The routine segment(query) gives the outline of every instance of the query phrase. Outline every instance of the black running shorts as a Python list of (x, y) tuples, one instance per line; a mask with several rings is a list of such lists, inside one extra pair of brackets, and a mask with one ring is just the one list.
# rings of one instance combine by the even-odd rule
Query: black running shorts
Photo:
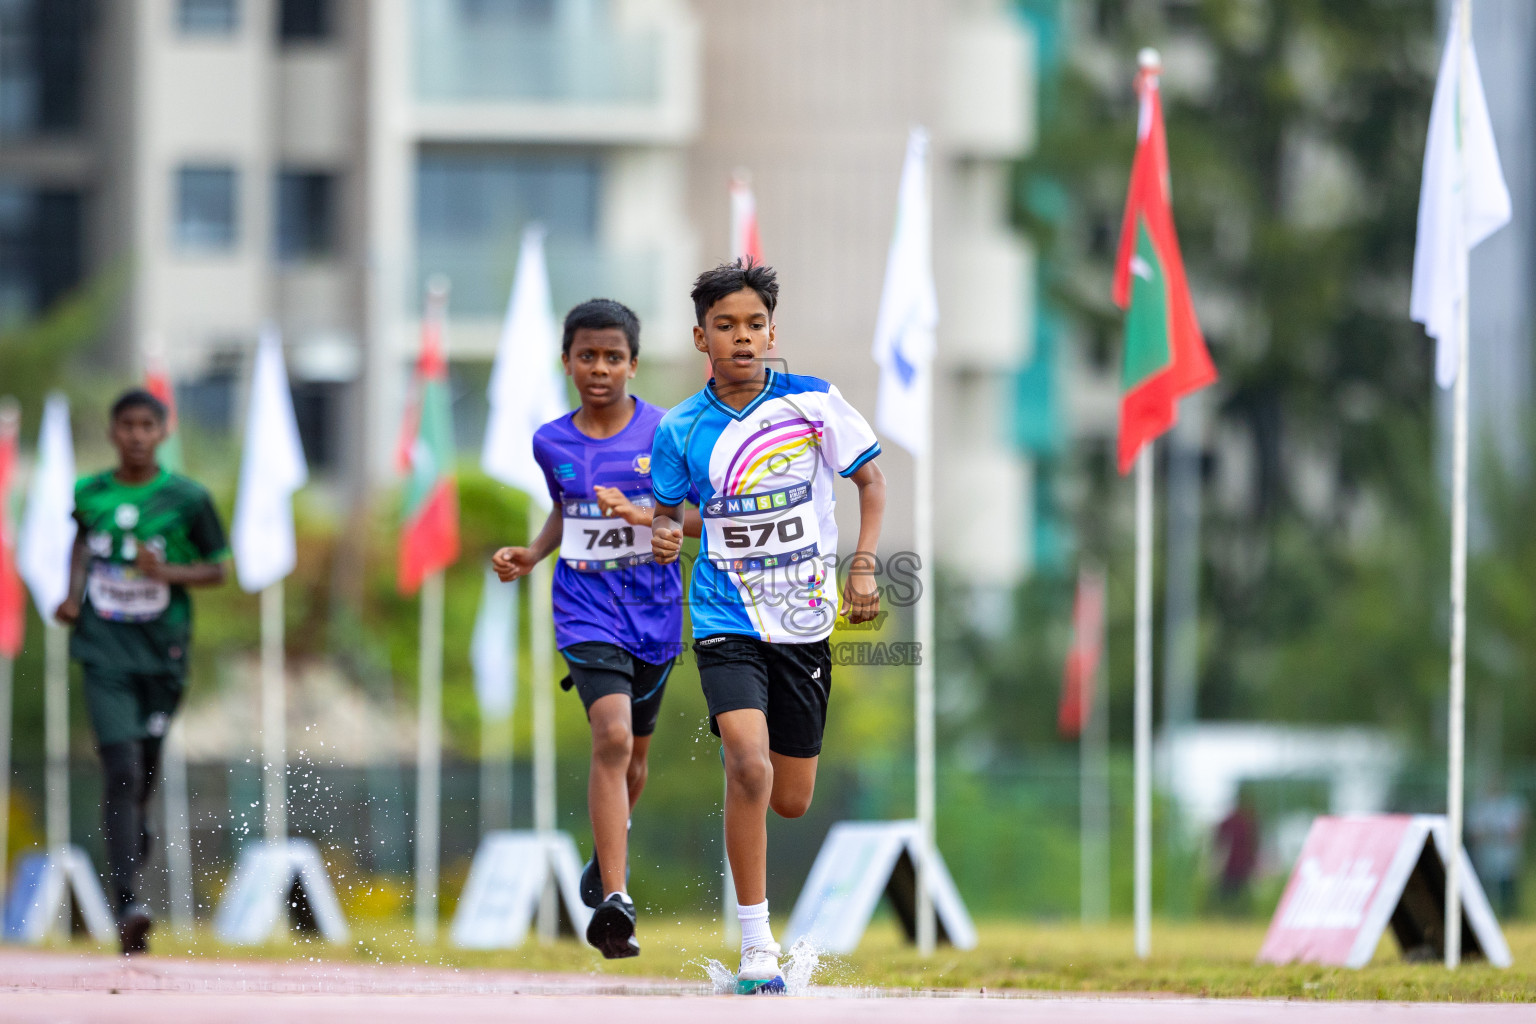
[(632, 702), (632, 734), (637, 737), (651, 736), (655, 731), (666, 682), (673, 665), (673, 660), (657, 665), (640, 660), (618, 645), (594, 640), (570, 645), (561, 651), (569, 666), (569, 675), (560, 683), (563, 689), (575, 688), (589, 714), (592, 704), (601, 697), (617, 693), (628, 695)]
[(809, 643), (767, 643), (756, 638), (733, 634), (718, 634), (699, 639), (693, 644), (713, 734), (720, 735), (715, 716), (733, 710), (758, 709), (767, 717), (770, 751), (788, 757), (816, 757), (820, 753), (830, 692), (831, 665), (830, 646), (826, 639)]

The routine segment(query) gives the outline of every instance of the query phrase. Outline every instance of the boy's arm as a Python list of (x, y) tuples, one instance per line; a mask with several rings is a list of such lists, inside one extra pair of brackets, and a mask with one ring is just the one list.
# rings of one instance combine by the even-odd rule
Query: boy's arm
[(540, 531), (527, 547), (504, 547), (495, 552), (492, 558), (492, 567), (502, 582), (510, 582), (530, 573), (535, 565), (558, 550), (563, 532), (563, 513), (560, 505), (554, 504)]
[(69, 580), (69, 588), (65, 599), (55, 611), (55, 619), (62, 624), (73, 625), (78, 619), (84, 592), (89, 561), (87, 554), (85, 537), (83, 529), (78, 529), (71, 553)]
[[(684, 531), (684, 519), (681, 505), (656, 505), (652, 525), (652, 542), (653, 556), (657, 564), (670, 564), (678, 558)], [(691, 510), (695, 517), (699, 514), (695, 511)]]
[(161, 556), (147, 545), (140, 545), (135, 561), (135, 567), (142, 575), (168, 584), (189, 587), (217, 586), (224, 583), (227, 575), (225, 560), (173, 564), (165, 562)]
[(856, 486), (859, 494), (860, 522), (858, 545), (848, 564), (848, 572), (844, 588), (844, 603), (845, 613), (850, 623), (860, 623), (872, 620), (878, 615), (880, 608), (879, 588), (876, 579), (876, 555), (885, 511), (885, 477), (873, 460), (861, 466), (848, 477)]

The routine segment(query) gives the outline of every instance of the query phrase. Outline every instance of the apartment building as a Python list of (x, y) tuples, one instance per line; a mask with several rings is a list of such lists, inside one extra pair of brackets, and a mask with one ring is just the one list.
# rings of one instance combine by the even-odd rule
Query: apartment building
[[(1013, 441), (1014, 385), (1034, 343), (1033, 253), (1009, 225), (1009, 165), (1034, 144), (1034, 35), (1002, 0), (388, 0), (0, 0), (0, 315), (33, 313), (91, 273), (123, 260), (131, 278), (110, 356), (127, 372), (159, 349), (178, 381), (185, 415), (211, 429), (235, 429), (251, 343), (267, 320), (283, 329), (303, 435), (318, 476), (362, 488), (386, 483), (426, 278), (443, 273), (452, 281), (450, 337), (462, 440), (472, 448), (483, 412), (483, 386), (525, 226), (544, 225), (556, 306), (604, 293), (633, 305), (644, 319), (648, 384), (663, 401), (682, 396), (686, 374), (660, 371), (694, 366), (688, 286), (697, 271), (727, 257), (727, 181), (740, 168), (753, 175), (765, 250), (783, 276), (782, 354), (793, 369), (832, 377), (860, 407), (873, 412), (875, 375), (869, 354), (906, 135), (916, 123), (934, 136), (935, 232), (941, 316), (937, 418), (940, 557), (983, 587), (1000, 591), (1027, 573), (1032, 557), (1032, 463)], [(910, 462), (898, 451), (883, 462), (893, 487), (888, 534), (894, 547), (910, 543)]]

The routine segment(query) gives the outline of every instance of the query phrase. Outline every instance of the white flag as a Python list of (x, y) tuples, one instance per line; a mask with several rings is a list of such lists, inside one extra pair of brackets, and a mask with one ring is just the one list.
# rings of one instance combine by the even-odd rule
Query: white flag
[(891, 244), (872, 353), (880, 369), (876, 429), (916, 456), (928, 453), (931, 443), (931, 378), (938, 313), (932, 266), (932, 218), (929, 187), (929, 138), (924, 128), (914, 128), (909, 138), (899, 192), (897, 220)]
[(517, 270), (489, 384), (489, 414), (481, 464), (489, 476), (527, 493), (541, 509), (550, 507), (546, 481), (532, 454), (532, 435), (543, 424), (568, 412), (565, 390), (558, 368), (560, 349), (559, 329), (554, 316), (544, 252), (544, 230), (538, 226), (530, 226), (523, 235)]
[(1446, 389), (1454, 384), (1459, 368), (1461, 308), (1468, 295), (1468, 251), (1511, 219), (1511, 202), (1500, 165), (1472, 40), (1464, 30), (1468, 17), (1463, 0), (1453, 11), (1431, 109), (1423, 172), (1410, 305), (1411, 318), (1425, 326), (1426, 333), (1437, 339), (1436, 379)]
[(502, 583), (493, 572), (487, 569), (481, 600), (472, 634), (471, 653), (476, 695), (483, 715), (488, 718), (504, 718), (512, 714), (515, 703), (515, 693), (517, 618), (517, 583)]
[(40, 431), (37, 461), (32, 470), (24, 516), (18, 537), (18, 572), (28, 587), (42, 620), (51, 624), (56, 610), (69, 594), (71, 555), (76, 536), (76, 522), (73, 516), (76, 472), (67, 398), (56, 393), (47, 398)]
[(292, 497), (309, 479), (297, 425), (278, 331), (270, 325), (263, 330), (256, 353), (238, 491), (232, 526), (232, 548), (239, 584), (245, 591), (255, 593), (284, 579), (297, 564)]

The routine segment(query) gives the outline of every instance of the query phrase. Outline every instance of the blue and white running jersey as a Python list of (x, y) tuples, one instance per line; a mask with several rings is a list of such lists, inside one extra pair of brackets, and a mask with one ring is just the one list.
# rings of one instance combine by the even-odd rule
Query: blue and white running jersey
[(768, 370), (763, 391), (739, 413), (720, 400), (708, 386), (670, 410), (657, 428), (652, 456), (652, 484), (658, 505), (677, 505), (696, 489), (704, 527), (700, 555), (693, 568), (689, 598), (694, 637), (739, 633), (773, 643), (807, 643), (831, 634), (838, 613), (834, 476), (848, 476), (881, 452), (869, 423), (827, 381)]

